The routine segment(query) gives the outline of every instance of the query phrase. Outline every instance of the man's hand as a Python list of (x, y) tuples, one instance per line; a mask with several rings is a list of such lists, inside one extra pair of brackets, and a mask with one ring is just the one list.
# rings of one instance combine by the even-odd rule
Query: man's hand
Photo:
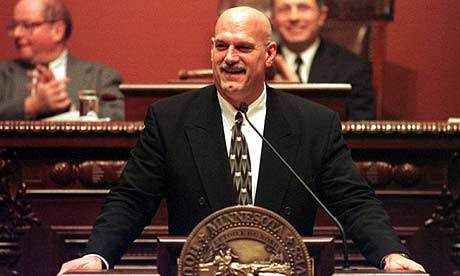
[(274, 59), (275, 73), (273, 80), (275, 81), (284, 82), (301, 82), (299, 78), (289, 67), (282, 56), (278, 54)]
[(426, 272), (422, 265), (419, 264), (400, 254), (396, 253), (392, 254), (390, 254), (386, 256), (385, 257), (385, 265), (384, 270), (404, 270), (419, 271)]
[(27, 118), (34, 118), (41, 114), (46, 112), (59, 113), (67, 110), (71, 104), (70, 98), (66, 89), (66, 85), (69, 81), (69, 79), (57, 80), (51, 70), (46, 67), (41, 65), (37, 65), (37, 73), (29, 73), (29, 76), (36, 78), (37, 82), (34, 84), (28, 84), (29, 89), (35, 88), (35, 93), (27, 98), (26, 99), (24, 105), (25, 114)]
[[(36, 77), (37, 77), (37, 82), (43, 82), (45, 83), (53, 79), (55, 79), (55, 77), (52, 71), (47, 67), (43, 65), (40, 64), (36, 66), (36, 68), (38, 73), (34, 76)], [(32, 77), (34, 77), (33, 73), (32, 72)]]
[(102, 260), (99, 258), (95, 256), (84, 256), (84, 257), (72, 260), (63, 264), (58, 274), (56, 275), (60, 276), (69, 271), (74, 270), (102, 270)]

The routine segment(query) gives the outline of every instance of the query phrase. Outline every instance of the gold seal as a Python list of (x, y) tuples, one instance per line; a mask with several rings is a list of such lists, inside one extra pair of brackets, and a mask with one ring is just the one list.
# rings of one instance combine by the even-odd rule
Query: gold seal
[(216, 275), (225, 276), (236, 275), (240, 276), (247, 275), (269, 275), (273, 276), (302, 275), (313, 276), (313, 265), (305, 245), (297, 231), (284, 218), (269, 210), (259, 207), (248, 205), (239, 205), (220, 210), (208, 216), (196, 226), (188, 238), (182, 249), (178, 264), (178, 276), (184, 276), (201, 275), (206, 276)]

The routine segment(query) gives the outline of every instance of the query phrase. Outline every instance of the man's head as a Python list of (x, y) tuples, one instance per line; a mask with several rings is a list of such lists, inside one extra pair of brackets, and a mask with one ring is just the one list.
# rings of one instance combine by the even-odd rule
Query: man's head
[(276, 53), (276, 44), (272, 39), (271, 26), (269, 20), (264, 14), (257, 10), (249, 7), (237, 7), (226, 10), (217, 21), (215, 29), (215, 35), (212, 39), (211, 58), (215, 84), (222, 96), (236, 107), (243, 101), (249, 104), (258, 98), (264, 87), (265, 79), (265, 69), (271, 66)]
[(321, 28), (324, 24), (327, 18), (328, 8), (324, 5), (322, 0), (272, 0), (271, 6), (272, 14), (272, 21), (273, 25), (279, 34), (282, 40), (282, 44), (295, 52), (299, 53), (306, 49), (318, 38)]
[(13, 18), (11, 22), (7, 27), (9, 35), (14, 38), (14, 42), (20, 59), (34, 64), (43, 63), (47, 63), (57, 58), (64, 48), (64, 44), (71, 34), (72, 28), (72, 21), (68, 10), (61, 0), (21, 0), (15, 5)]

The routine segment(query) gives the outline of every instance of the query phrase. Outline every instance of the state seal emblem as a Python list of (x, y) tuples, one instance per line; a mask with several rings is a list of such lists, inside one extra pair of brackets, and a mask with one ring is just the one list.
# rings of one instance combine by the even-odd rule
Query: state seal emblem
[(189, 236), (182, 249), (178, 264), (178, 275), (182, 276), (209, 275), (228, 276), (232, 275), (239, 276), (275, 276), (302, 275), (309, 276), (313, 275), (313, 264), (306, 247), (297, 231), (285, 219), (273, 212), (263, 208), (247, 205), (239, 205), (223, 209), (210, 215), (197, 225)]

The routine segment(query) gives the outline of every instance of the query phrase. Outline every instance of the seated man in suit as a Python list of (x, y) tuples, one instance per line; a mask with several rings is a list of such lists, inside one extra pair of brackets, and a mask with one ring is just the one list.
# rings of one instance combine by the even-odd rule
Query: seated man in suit
[(375, 120), (374, 103), (374, 93), (372, 85), (371, 68), (370, 64), (366, 61), (347, 50), (327, 41), (320, 36), (320, 31), (326, 20), (328, 11), (328, 7), (324, 5), (323, 0), (271, 0), (272, 24), (281, 38), (280, 55), (275, 59), (276, 67), (276, 74), (274, 79), (278, 81), (286, 81), (310, 83), (348, 83), (352, 84), (352, 90), (346, 100), (346, 120)]
[(14, 40), (14, 44), (18, 55), (17, 59), (0, 63), (0, 120), (10, 120), (39, 119), (65, 112), (79, 106), (78, 91), (84, 89), (93, 89), (100, 93), (108, 93), (116, 96), (117, 100), (99, 103), (99, 117), (109, 117), (113, 120), (124, 120), (124, 104), (118, 87), (121, 82), (119, 74), (115, 71), (105, 66), (81, 60), (71, 56), (66, 47), (66, 43), (72, 33), (72, 21), (68, 10), (61, 0), (21, 0), (15, 5), (13, 18), (7, 27), (8, 33)]
[[(104, 266), (113, 267), (133, 241), (151, 221), (163, 197), (167, 201), (169, 235), (188, 235), (199, 222), (212, 213), (243, 201), (272, 210), (285, 218), (303, 235), (312, 235), (317, 203), (305, 188), (269, 149), (241, 115), (239, 108), (241, 103), (248, 103), (248, 116), (252, 118), (252, 122), (274, 145), (295, 169), (339, 219), (370, 263), (385, 269), (423, 270), (422, 266), (411, 260), (391, 226), (388, 217), (374, 193), (361, 176), (352, 160), (341, 133), (341, 125), (337, 113), (327, 108), (293, 95), (277, 91), (265, 84), (265, 70), (273, 64), (277, 47), (273, 40), (269, 19), (256, 9), (245, 7), (228, 9), (218, 19), (211, 48), (211, 59), (215, 84), (156, 102), (150, 106), (145, 122), (145, 127), (116, 187), (111, 190), (96, 222), (83, 257), (63, 264), (60, 274), (73, 269), (100, 269)], [(241, 181), (242, 173), (234, 173), (230, 165), (233, 160), (233, 135), (236, 127), (241, 130), (247, 142), (249, 170), (244, 173), (247, 177)], [(244, 191), (234, 185), (237, 181), (248, 185)]]

